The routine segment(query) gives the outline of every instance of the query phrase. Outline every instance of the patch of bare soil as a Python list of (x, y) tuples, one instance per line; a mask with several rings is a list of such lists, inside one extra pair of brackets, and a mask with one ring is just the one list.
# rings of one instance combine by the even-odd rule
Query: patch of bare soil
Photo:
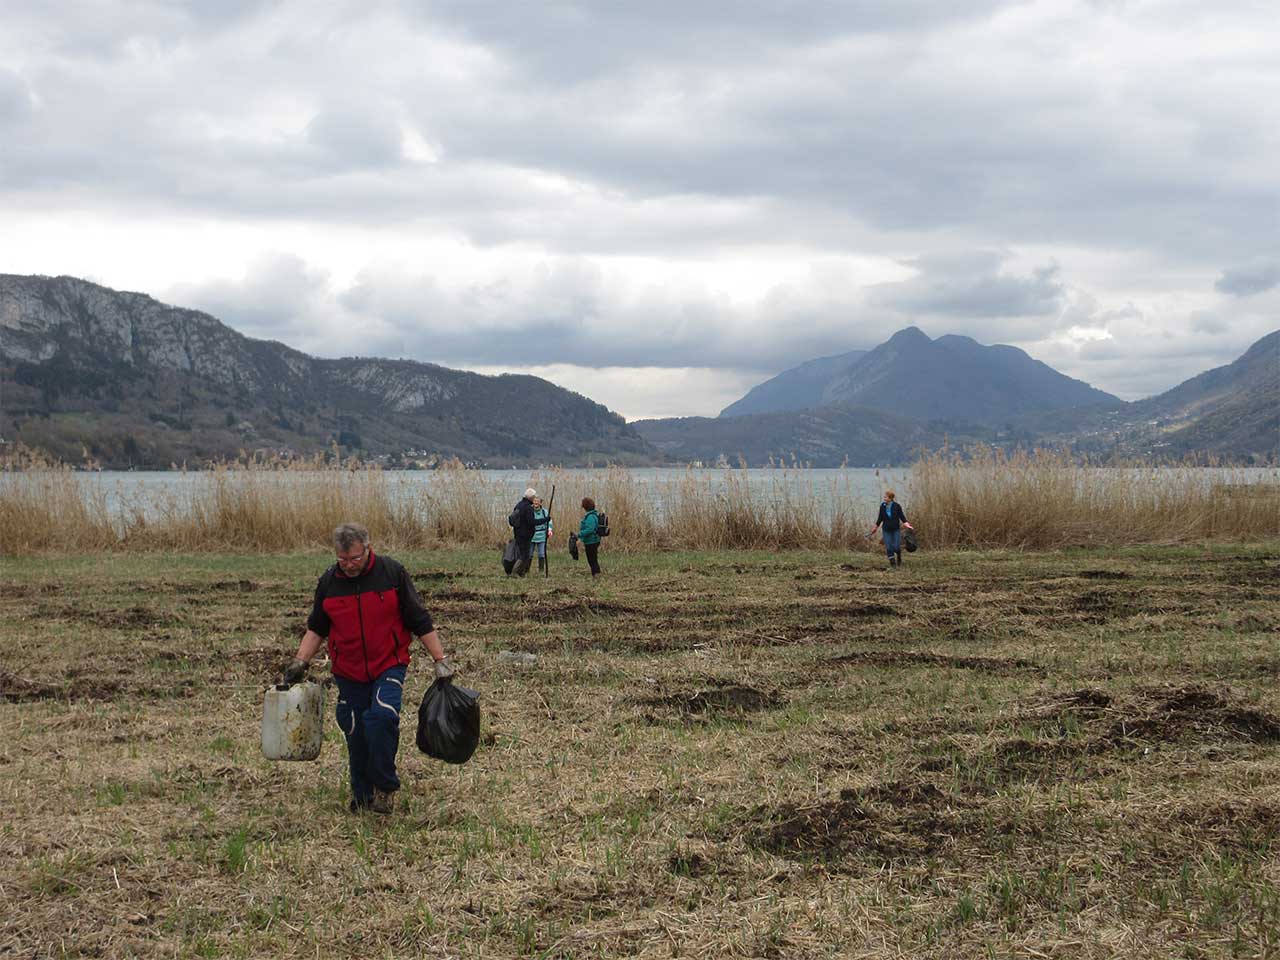
[(1241, 706), (1203, 687), (1191, 686), (1149, 692), (1112, 721), (1102, 738), (1106, 742), (1119, 745), (1142, 741), (1174, 742), (1188, 740), (1206, 743), (1240, 741), (1259, 743), (1280, 743), (1280, 720), (1260, 710)]
[(1184, 575), (1187, 580), (1207, 581), (1215, 586), (1232, 588), (1234, 599), (1240, 599), (1241, 588), (1276, 586), (1280, 579), (1280, 564), (1277, 557), (1269, 555), (1214, 558), (1198, 563), (1195, 568)]
[(858, 651), (820, 662), (830, 665), (861, 664), (880, 666), (934, 666), (976, 670), (995, 673), (1026, 671), (1044, 673), (1043, 668), (1033, 662), (1017, 658), (999, 658), (952, 656), (912, 651)]
[(249, 593), (258, 591), (261, 587), (258, 582), (248, 579), (219, 581), (203, 585), (204, 590), (212, 592), (222, 591), (227, 592)]
[(811, 804), (785, 803), (775, 808), (759, 808), (747, 818), (758, 822), (746, 831), (747, 844), (791, 859), (814, 859), (830, 863), (851, 859), (869, 860), (874, 863), (897, 862), (934, 856), (955, 842), (953, 838), (966, 832), (959, 814), (966, 802), (945, 793), (931, 782), (901, 780), (864, 789), (843, 789), (837, 799)]
[(1070, 604), (1071, 609), (1103, 619), (1109, 619), (1128, 615), (1133, 612), (1129, 597), (1104, 590), (1091, 590), (1073, 598)]
[(1216, 846), (1249, 849), (1271, 849), (1280, 839), (1280, 805), (1258, 800), (1241, 799), (1182, 809), (1177, 816), (1177, 821), (1190, 827), (1199, 835), (1214, 836)]
[(683, 651), (706, 648), (714, 644), (717, 635), (712, 631), (697, 630), (660, 629), (643, 636), (637, 636), (626, 645), (637, 652)]
[[(797, 595), (802, 597), (813, 598), (848, 596), (849, 587), (835, 584), (819, 584), (811, 586), (801, 586), (797, 588)], [(811, 575), (806, 577), (802, 575), (795, 578), (809, 580), (816, 579)]]
[(590, 599), (584, 599), (557, 604), (533, 603), (521, 609), (526, 618), (540, 622), (554, 622), (562, 620), (598, 617), (616, 617), (639, 613), (639, 611), (627, 605), (610, 601)]
[(843, 607), (825, 607), (823, 612), (829, 615), (855, 619), (859, 619), (896, 616), (902, 615), (899, 611), (892, 607), (883, 604), (873, 603), (856, 603)]
[(1074, 734), (1036, 741), (1020, 737), (997, 744), (992, 755), (996, 781), (1092, 778), (1106, 772), (1104, 757), (1161, 744), (1197, 744), (1210, 746), (1235, 743), (1280, 743), (1280, 720), (1267, 713), (1237, 703), (1203, 687), (1192, 686), (1145, 690), (1122, 702), (1099, 690), (1080, 690), (1033, 704), (1020, 718), (1056, 721), (1060, 729), (1074, 729)]
[[(779, 707), (783, 701), (777, 694), (742, 685), (729, 683), (689, 692), (680, 692), (638, 701), (640, 705), (690, 719), (741, 715)], [(649, 720), (660, 720), (665, 718), (650, 715)]]
[(278, 648), (257, 648), (238, 651), (234, 656), (243, 665), (245, 672), (254, 677), (274, 678), (283, 674), (284, 669), (292, 658), (292, 653), (285, 647)]
[(250, 579), (236, 579), (238, 580), (165, 582), (158, 585), (158, 589), (175, 594), (185, 596), (199, 596), (204, 594), (228, 592), (233, 593), (246, 593), (257, 592), (262, 588), (262, 584)]
[(1027, 714), (1033, 717), (1052, 717), (1059, 718), (1068, 714), (1091, 717), (1101, 716), (1104, 710), (1112, 705), (1114, 697), (1104, 691), (1090, 688), (1084, 688), (1079, 690), (1053, 694), (1030, 704)]
[(95, 621), (104, 626), (120, 628), (129, 628), (152, 627), (170, 622), (170, 618), (142, 606), (134, 606), (122, 610), (104, 611), (92, 616)]
[(443, 570), (425, 570), (414, 572), (410, 576), (415, 581), (446, 581), (453, 580), (457, 575), (456, 573)]
[(114, 700), (121, 690), (120, 682), (105, 680), (75, 679), (70, 684), (56, 685), (27, 679), (5, 671), (0, 671), (0, 701), (23, 702), (48, 700), (82, 701), (86, 700), (107, 701)]
[(1132, 574), (1120, 571), (1102, 570), (1082, 570), (1076, 575), (1083, 579), (1106, 580), (1122, 580), (1131, 578)]
[(477, 601), (484, 602), (489, 598), (484, 594), (473, 590), (449, 586), (426, 595), (431, 602), (466, 601)]

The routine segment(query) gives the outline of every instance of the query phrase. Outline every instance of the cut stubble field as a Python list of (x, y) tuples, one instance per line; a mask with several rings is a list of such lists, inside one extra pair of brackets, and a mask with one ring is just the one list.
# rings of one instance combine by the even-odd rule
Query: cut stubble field
[[(416, 752), (411, 727), (430, 672), (416, 659), (407, 684), (397, 813), (387, 819), (346, 811), (345, 753), (328, 694), (325, 744), (318, 763), (268, 763), (258, 752), (262, 692), (295, 650), (325, 554), (38, 556), (0, 561), (0, 610), (8, 640), (0, 648), (0, 954), (23, 956), (474, 956), (478, 957), (1267, 956), (1280, 949), (1280, 541), (1049, 552), (919, 552), (895, 572), (869, 552), (730, 552), (605, 554), (602, 582), (557, 553), (549, 579), (504, 580), (494, 550), (400, 552), (460, 669), (459, 681), (482, 691), (482, 747), (467, 766), (447, 767)], [(536, 653), (536, 664), (508, 663), (501, 651)]]

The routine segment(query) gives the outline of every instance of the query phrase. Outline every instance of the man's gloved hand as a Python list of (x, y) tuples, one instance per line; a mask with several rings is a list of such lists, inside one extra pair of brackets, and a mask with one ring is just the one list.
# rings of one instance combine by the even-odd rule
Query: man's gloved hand
[(455, 674), (455, 669), (450, 658), (447, 656), (434, 662), (434, 675), (436, 679), (446, 679), (451, 677)]
[(305, 661), (294, 658), (284, 670), (283, 679), (284, 684), (290, 687), (301, 682), (305, 679), (309, 664)]

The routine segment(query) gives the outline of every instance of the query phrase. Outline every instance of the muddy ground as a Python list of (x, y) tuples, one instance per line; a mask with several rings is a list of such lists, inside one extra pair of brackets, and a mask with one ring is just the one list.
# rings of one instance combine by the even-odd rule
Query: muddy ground
[[(324, 556), (47, 558), (0, 562), (0, 804), (0, 956), (483, 956), (488, 957), (1269, 956), (1280, 946), (1280, 543), (1049, 553), (916, 554), (897, 572), (867, 553), (603, 555), (607, 575), (595, 584), (567, 557), (554, 558), (550, 579), (508, 580), (488, 552), (402, 554), (468, 685), (482, 691), (483, 744), (470, 764), (451, 768), (416, 753), (412, 728), (428, 671), (418, 662), (407, 684), (398, 812), (386, 819), (346, 811), (344, 747), (331, 717), (319, 762), (268, 763), (257, 747), (262, 693), (295, 649)], [(533, 665), (503, 661), (504, 650), (535, 655)]]

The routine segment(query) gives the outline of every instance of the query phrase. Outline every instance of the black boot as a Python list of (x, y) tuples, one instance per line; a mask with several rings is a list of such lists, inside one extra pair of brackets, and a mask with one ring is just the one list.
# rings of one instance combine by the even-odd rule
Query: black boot
[(900, 567), (902, 564), (902, 555), (900, 551), (898, 551), (895, 556), (896, 560), (896, 565)]
[(546, 560), (544, 557), (538, 557), (538, 569), (539, 573), (545, 573)]

